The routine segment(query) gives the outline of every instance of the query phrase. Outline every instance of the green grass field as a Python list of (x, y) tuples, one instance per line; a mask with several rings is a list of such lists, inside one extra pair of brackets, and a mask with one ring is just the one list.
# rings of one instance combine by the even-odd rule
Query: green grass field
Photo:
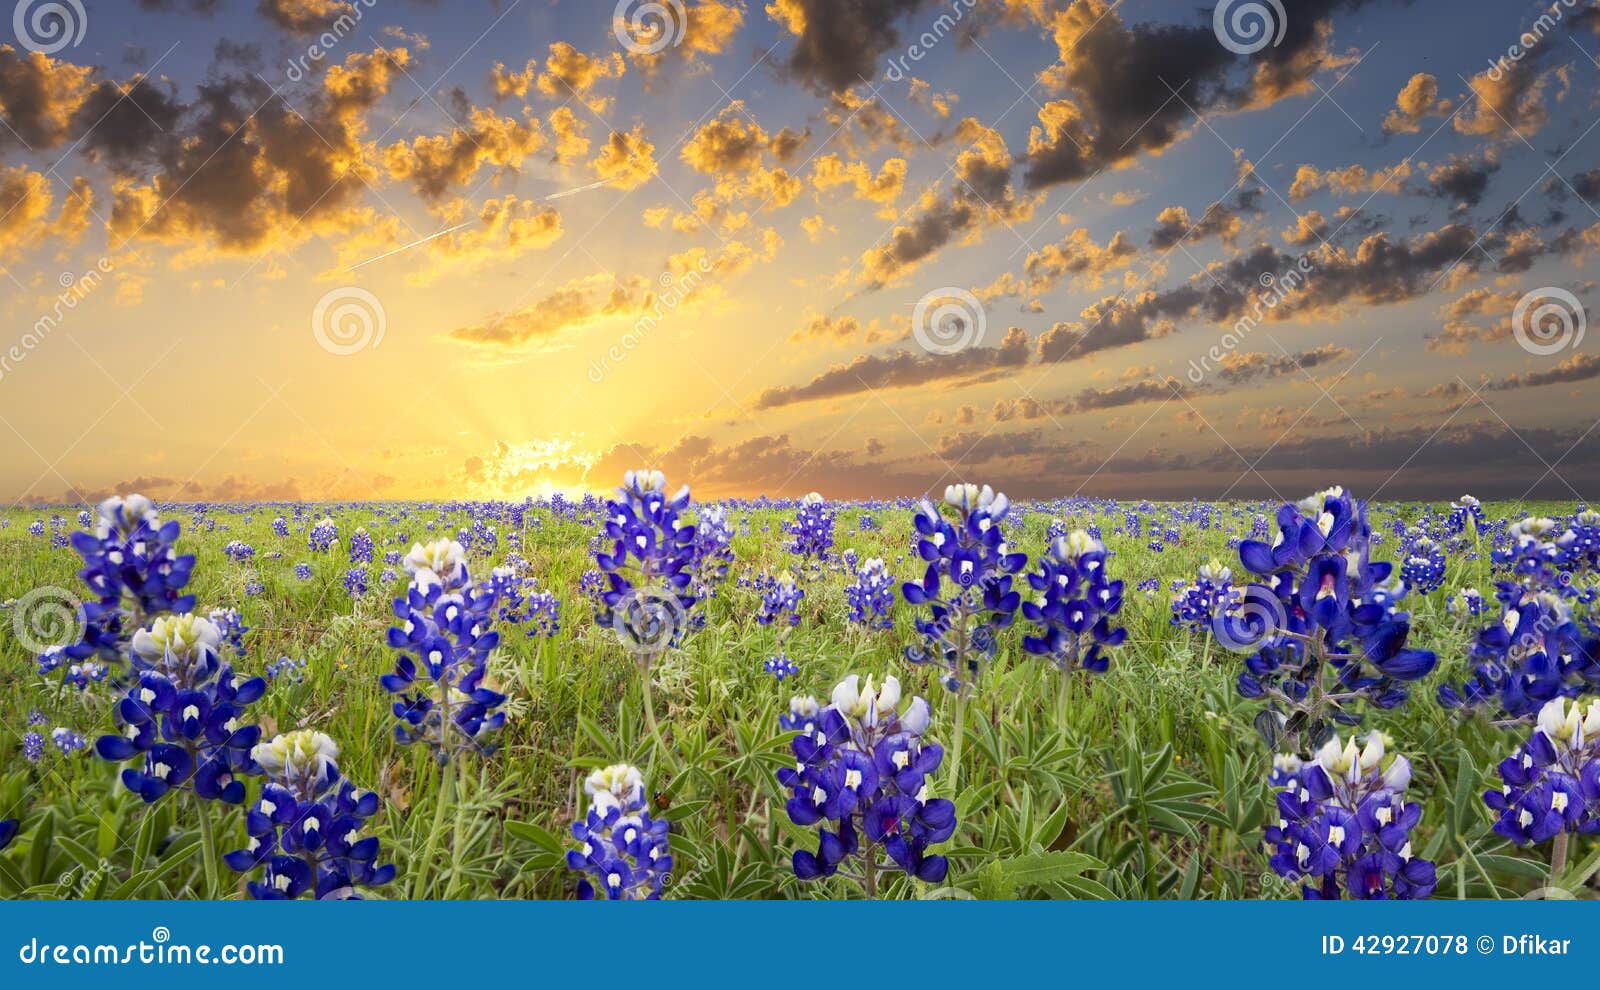
[[(655, 745), (646, 726), (640, 670), (578, 592), (594, 527), (533, 510), (519, 538), (533, 576), (562, 600), (560, 633), (547, 639), (511, 632), (490, 662), (490, 677), (511, 699), (498, 753), (468, 762), (452, 799), (427, 751), (394, 743), (391, 701), (377, 681), (394, 663), (384, 637), (405, 578), (381, 587), (382, 554), (422, 539), (472, 525), (466, 509), (354, 505), (333, 509), (343, 537), (363, 525), (378, 544), (371, 592), (355, 600), (344, 590), (345, 542), (326, 555), (308, 552), (303, 527), (278, 538), (269, 526), (281, 507), (164, 509), (185, 528), (178, 547), (199, 557), (191, 585), (201, 608), (237, 607), (250, 629), (242, 672), (256, 674), (282, 655), (307, 662), (300, 683), (279, 679), (250, 711), (268, 732), (315, 727), (338, 741), (343, 775), (384, 798), (371, 826), (400, 875), (379, 897), (558, 898), (571, 896), (576, 880), (561, 860), (588, 770), (621, 760), (639, 765), (660, 813), (671, 820), (675, 865), (666, 896), (686, 898), (859, 897), (846, 879), (801, 885), (788, 868), (792, 849), (815, 845), (815, 833), (790, 824), (774, 771), (793, 762), (777, 719), (792, 694), (826, 695), (845, 673), (893, 674), (934, 707), (930, 738), (950, 740), (955, 707), (931, 671), (906, 664), (900, 652), (911, 639), (910, 608), (898, 601), (893, 632), (872, 632), (847, 624), (841, 569), (806, 580), (801, 624), (792, 630), (756, 624), (757, 593), (737, 586), (738, 575), (792, 567), (780, 529), (792, 511), (729, 510), (749, 527), (736, 538), (733, 573), (706, 609), (706, 627), (659, 660), (650, 674), (665, 747)], [(1129, 594), (1121, 617), (1130, 635), (1103, 676), (1067, 682), (1008, 638), (968, 706), (960, 794), (941, 771), (932, 791), (957, 800), (959, 829), (946, 846), (951, 874), (939, 889), (897, 875), (879, 894), (892, 897), (1280, 898), (1299, 894), (1269, 871), (1258, 838), (1272, 807), (1268, 750), (1251, 725), (1257, 708), (1233, 690), (1243, 657), (1169, 624), (1170, 584), (1215, 555), (1239, 569), (1227, 539), (1246, 535), (1258, 506), (1222, 506), (1217, 529), (1180, 525), (1181, 538), (1156, 554), (1139, 538), (1113, 534), (1123, 515), (1105, 505), (1096, 519), (1080, 512), (1068, 525), (1099, 524)], [(241, 897), (240, 878), (225, 869), (210, 887), (201, 868), (202, 810), (223, 852), (244, 844), (242, 811), (178, 798), (148, 809), (116, 783), (117, 769), (89, 751), (24, 760), (20, 740), (31, 710), (92, 740), (112, 727), (107, 690), (72, 691), (36, 674), (33, 655), (12, 636), (8, 616), (0, 688), (0, 818), (23, 818), (22, 835), (0, 858), (0, 894), (9, 897)], [(1426, 807), (1417, 847), (1439, 864), (1439, 897), (1518, 897), (1542, 886), (1547, 864), (1494, 836), (1480, 795), (1519, 735), (1450, 716), (1433, 700), (1437, 682), (1461, 679), (1471, 624), (1446, 613), (1446, 596), (1465, 585), (1493, 591), (1488, 561), (1455, 553), (1443, 589), (1409, 600), (1414, 644), (1438, 651), (1440, 666), (1401, 709), (1367, 715), (1416, 766), (1412, 796)], [(11, 510), (0, 536), (0, 600), (51, 585), (81, 594), (77, 554), (27, 530), (52, 510)], [(842, 508), (836, 548), (883, 558), (898, 581), (921, 575), (921, 563), (909, 557), (910, 510)], [(1010, 528), (1013, 546), (1037, 556), (1054, 513), (1034, 505)], [(1375, 507), (1372, 527), (1388, 537), (1375, 556), (1388, 557), (1393, 517), (1417, 519), (1423, 505)], [(1571, 505), (1485, 505), (1490, 518), (1571, 514)], [(780, 685), (761, 666), (781, 648), (800, 668)], [(254, 560), (235, 564), (222, 550), (233, 539), (255, 546)], [(59, 510), (67, 533), (77, 529), (77, 508)], [(1152, 505), (1142, 515), (1162, 521), (1174, 506)], [(1154, 593), (1132, 590), (1147, 577), (1161, 581)], [(312, 564), (309, 581), (292, 574), (297, 562)], [(857, 527), (863, 511), (878, 523), (874, 532)], [(496, 564), (509, 546), (502, 528)]]

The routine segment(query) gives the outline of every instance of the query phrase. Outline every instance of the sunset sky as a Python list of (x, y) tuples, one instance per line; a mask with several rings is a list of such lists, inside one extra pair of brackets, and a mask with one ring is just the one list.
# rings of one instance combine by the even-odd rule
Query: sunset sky
[(911, 496), (967, 479), (1028, 496), (1295, 497), (1336, 482), (1377, 497), (1592, 497), (1600, 488), (1600, 332), (1591, 327), (1600, 245), (1600, 7), (1596, 1), (1290, 0), (1254, 2), (1283, 33), (1253, 52), (1218, 28), (1210, 3), (1088, 0), (678, 0), (606, 2), (535, 0), (59, 0), (2, 0), (0, 30), (0, 491), (10, 503), (73, 502), (133, 489), (162, 500), (498, 498), (612, 487), (628, 467), (657, 466), (703, 495)]

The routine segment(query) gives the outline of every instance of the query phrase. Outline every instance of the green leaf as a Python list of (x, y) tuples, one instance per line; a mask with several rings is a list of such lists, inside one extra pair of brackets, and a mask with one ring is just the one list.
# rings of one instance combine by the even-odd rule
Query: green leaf
[(1068, 851), (1055, 851), (1030, 854), (1004, 861), (1003, 865), (1008, 880), (1017, 885), (1041, 885), (1063, 881), (1077, 876), (1087, 870), (1105, 868), (1105, 864), (1086, 854)]

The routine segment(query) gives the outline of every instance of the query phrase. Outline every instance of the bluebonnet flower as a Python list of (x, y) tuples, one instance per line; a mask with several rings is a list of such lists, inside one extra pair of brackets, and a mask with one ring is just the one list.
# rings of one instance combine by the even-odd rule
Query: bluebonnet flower
[(1199, 567), (1196, 581), (1192, 584), (1179, 584), (1171, 604), (1171, 625), (1183, 627), (1193, 632), (1205, 633), (1209, 632), (1219, 610), (1225, 610), (1233, 603), (1235, 596), (1231, 583), (1233, 571), (1214, 558)]
[(348, 555), (350, 564), (372, 564), (375, 549), (374, 543), (369, 533), (363, 528), (358, 528), (352, 533), (349, 543)]
[(1489, 603), (1478, 589), (1473, 587), (1464, 587), (1457, 593), (1446, 597), (1446, 610), (1452, 614), (1463, 614), (1470, 617), (1479, 615), (1489, 609)]
[(559, 617), (560, 601), (552, 592), (540, 590), (530, 595), (526, 598), (524, 622), (529, 626), (528, 635), (553, 636), (560, 630)]
[(1474, 535), (1481, 533), (1487, 527), (1487, 521), (1478, 499), (1470, 495), (1463, 495), (1459, 500), (1452, 502), (1446, 525), (1447, 535), (1461, 534), (1469, 524), (1473, 527)]
[(302, 562), (296, 564), (293, 569), (293, 573), (298, 580), (309, 580), (312, 576), (312, 567), (307, 563)]
[(1567, 570), (1592, 573), (1600, 569), (1600, 512), (1584, 507), (1575, 514), (1567, 531), (1557, 541), (1562, 550)]
[(1079, 669), (1093, 674), (1106, 671), (1109, 660), (1102, 648), (1119, 646), (1126, 638), (1126, 629), (1110, 624), (1122, 606), (1124, 581), (1110, 580), (1105, 567), (1107, 555), (1104, 546), (1080, 529), (1053, 542), (1048, 553), (1040, 558), (1038, 572), (1029, 574), (1026, 580), (1039, 598), (1021, 603), (1023, 617), (1038, 627), (1039, 635), (1025, 635), (1021, 642), (1026, 653), (1046, 659), (1064, 673)]
[(214, 608), (208, 611), (207, 617), (220, 631), (224, 640), (237, 658), (245, 656), (244, 636), (249, 630), (238, 610), (231, 608)]
[(237, 540), (229, 541), (222, 550), (226, 556), (237, 563), (244, 563), (250, 560), (255, 554), (255, 548), (247, 543)]
[(395, 866), (377, 864), (382, 851), (377, 837), (363, 837), (360, 832), (380, 808), (378, 794), (359, 790), (340, 776), (336, 761), (339, 749), (329, 736), (310, 730), (296, 730), (253, 747), (252, 759), (269, 780), (246, 817), (248, 845), (223, 857), (229, 867), (243, 874), (262, 869), (261, 879), (246, 883), (251, 898), (263, 900), (295, 899), (307, 894), (317, 899), (359, 899), (360, 889), (382, 886), (395, 878)]
[(577, 884), (578, 899), (659, 899), (673, 864), (668, 842), (669, 824), (664, 820), (653, 820), (648, 812), (642, 775), (635, 766), (617, 764), (592, 772), (583, 785), (591, 803), (584, 819), (573, 824), (572, 833), (580, 847), (567, 853), (568, 868), (586, 874)]
[(762, 601), (757, 616), (757, 622), (764, 626), (780, 620), (792, 627), (800, 622), (799, 606), (806, 592), (797, 586), (794, 576), (786, 572), (775, 577), (763, 576), (758, 579), (757, 587), (762, 592)]
[(820, 494), (813, 492), (805, 496), (797, 510), (795, 519), (785, 526), (785, 532), (793, 538), (789, 545), (789, 552), (800, 556), (809, 562), (819, 562), (827, 559), (833, 548), (836, 514)]
[(12, 841), (19, 831), (20, 823), (18, 819), (5, 819), (0, 821), (0, 851), (4, 850)]
[(830, 704), (813, 716), (801, 715), (803, 727), (794, 724), (804, 699), (793, 701), (786, 726), (802, 729), (790, 743), (797, 765), (779, 770), (779, 781), (791, 794), (786, 806), (791, 821), (803, 827), (818, 826), (819, 848), (795, 850), (791, 864), (798, 879), (807, 880), (843, 874), (860, 880), (868, 897), (877, 897), (877, 876), (881, 869), (897, 869), (917, 879), (937, 883), (945, 878), (949, 866), (945, 856), (928, 853), (928, 847), (950, 838), (956, 826), (954, 802), (929, 797), (927, 781), (942, 763), (943, 748), (923, 739), (930, 721), (927, 703), (917, 697), (902, 711), (899, 681), (889, 675), (880, 689), (852, 674), (834, 688)]
[(1415, 534), (1405, 549), (1400, 576), (1408, 588), (1422, 594), (1428, 594), (1442, 586), (1445, 578), (1446, 554), (1440, 546), (1425, 535)]
[(100, 736), (95, 751), (111, 763), (143, 758), (142, 768), (126, 768), (120, 777), (125, 787), (151, 804), (176, 789), (190, 789), (199, 797), (234, 804), (243, 801), (245, 788), (239, 776), (255, 771), (249, 752), (261, 734), (258, 726), (241, 724), (244, 709), (263, 695), (267, 684), (263, 678), (240, 679), (219, 656), (223, 632), (207, 618), (187, 614), (163, 616), (131, 639), (129, 658), (135, 674), (116, 710), (119, 733)]
[(1250, 653), (1237, 684), (1241, 696), (1268, 701), (1269, 709), (1291, 733), (1307, 731), (1313, 742), (1329, 729), (1327, 719), (1353, 725), (1362, 717), (1350, 708), (1360, 698), (1386, 710), (1403, 703), (1409, 695), (1408, 684), (1426, 676), (1438, 664), (1435, 653), (1408, 647), (1410, 616), (1395, 609), (1396, 599), (1381, 587), (1393, 567), (1369, 559), (1370, 528), (1365, 505), (1336, 486), (1278, 511), (1279, 533), (1272, 544), (1246, 539), (1239, 546), (1240, 558), (1247, 570), (1267, 580), (1242, 588), (1238, 602), (1215, 623), (1213, 631), (1228, 648)]
[(64, 755), (69, 755), (87, 747), (87, 742), (82, 735), (66, 727), (57, 727), (52, 730), (51, 740), (58, 750)]
[(734, 558), (731, 542), (734, 534), (724, 506), (712, 504), (699, 507), (695, 526), (694, 545), (695, 572), (694, 581), (697, 596), (708, 597), (714, 596), (716, 586), (725, 580)]
[(1548, 591), (1529, 591), (1512, 582), (1505, 582), (1497, 596), (1503, 604), (1501, 619), (1480, 629), (1467, 656), (1474, 665), (1470, 679), (1459, 686), (1440, 684), (1437, 700), (1447, 708), (1491, 708), (1512, 719), (1531, 720), (1548, 702), (1560, 698), (1573, 698), (1600, 689), (1600, 639), (1578, 624), (1561, 595)]
[(812, 734), (816, 728), (823, 708), (814, 696), (791, 696), (789, 711), (780, 715), (778, 720), (781, 728), (787, 731), (796, 731), (808, 735)]
[(862, 532), (867, 532), (876, 531), (878, 528), (877, 520), (872, 516), (864, 513), (858, 518), (858, 529)]
[(669, 498), (666, 494), (666, 478), (660, 471), (628, 471), (615, 499), (607, 502), (603, 535), (612, 541), (611, 552), (595, 552), (595, 562), (610, 586), (602, 595), (596, 622), (611, 625), (642, 667), (648, 667), (651, 657), (678, 643), (689, 630), (691, 612), (697, 601), (691, 585), (696, 563), (695, 526), (679, 522), (680, 513), (690, 505), (690, 489), (685, 485)]
[(271, 524), (271, 528), (274, 534), (279, 537), (288, 537), (288, 525), (286, 520), (280, 515), (273, 520)]
[(122, 662), (126, 657), (129, 636), (151, 619), (167, 613), (186, 613), (193, 607), (194, 595), (179, 594), (189, 581), (195, 559), (193, 555), (179, 555), (174, 548), (181, 529), (177, 520), (162, 523), (152, 502), (140, 495), (111, 497), (98, 505), (95, 532), (73, 534), (72, 545), (86, 564), (79, 574), (96, 599), (83, 604), (85, 627), (81, 641), (64, 649), (69, 659), (83, 661)]
[(1518, 845), (1541, 844), (1565, 833), (1600, 834), (1600, 700), (1590, 700), (1586, 706), (1557, 697), (1543, 706), (1527, 743), (1498, 765), (1503, 788), (1484, 793), (1484, 802), (1498, 815), (1493, 831)]
[(344, 585), (348, 594), (354, 597), (362, 597), (368, 590), (368, 568), (359, 566), (348, 569), (344, 577)]
[(855, 580), (845, 588), (850, 622), (870, 628), (887, 630), (893, 628), (893, 620), (890, 614), (895, 598), (892, 578), (881, 558), (868, 558), (855, 573)]
[[(489, 653), (499, 644), (499, 633), (492, 628), (498, 598), (493, 586), (475, 588), (466, 568), (464, 549), (454, 540), (438, 540), (427, 545), (415, 544), (404, 562), (413, 577), (406, 597), (394, 600), (394, 613), (404, 624), (388, 630), (388, 646), (401, 653), (392, 672), (379, 679), (384, 690), (399, 696), (391, 708), (400, 722), (395, 729), (396, 740), (402, 744), (425, 741), (442, 764), (454, 754), (470, 749), (492, 754), (494, 737), (505, 721), (505, 713), (498, 710), (506, 696), (483, 685)], [(419, 688), (418, 681), (425, 679), (433, 683)]]
[(1558, 576), (1566, 560), (1566, 554), (1557, 542), (1563, 534), (1559, 530), (1559, 524), (1547, 517), (1528, 517), (1509, 526), (1506, 534), (1508, 542), (1506, 546), (1498, 546), (1491, 552), (1491, 559), (1497, 568), (1510, 573), (1512, 579), (1530, 588), (1553, 588), (1561, 583)]
[(1411, 764), (1402, 756), (1385, 757), (1386, 741), (1381, 733), (1371, 733), (1362, 747), (1353, 739), (1344, 744), (1335, 733), (1310, 761), (1275, 760), (1274, 781), (1280, 788), (1276, 798), (1278, 822), (1265, 830), (1264, 839), (1272, 850), (1270, 865), (1280, 876), (1299, 882), (1305, 899), (1427, 899), (1437, 886), (1434, 863), (1414, 856), (1410, 834), (1422, 817), (1421, 806), (1404, 798), (1411, 779)]
[(600, 571), (593, 569), (588, 569), (581, 575), (578, 584), (578, 589), (581, 596), (591, 602), (598, 613), (603, 607), (603, 598), (607, 588), (607, 582), (604, 575)]
[(338, 531), (337, 524), (330, 518), (325, 517), (315, 522), (309, 531), (307, 540), (309, 549), (313, 552), (320, 553), (327, 553), (338, 540)]
[(767, 673), (772, 674), (779, 683), (795, 673), (798, 669), (797, 665), (785, 654), (781, 652), (775, 656), (769, 658), (763, 663), (763, 668)]
[(947, 487), (945, 503), (955, 514), (954, 522), (925, 499), (914, 517), (918, 555), (929, 564), (921, 582), (906, 582), (901, 593), (911, 606), (930, 605), (931, 618), (914, 620), (925, 643), (906, 647), (905, 656), (912, 663), (938, 663), (946, 669), (941, 683), (953, 692), (975, 683), (982, 661), (995, 654), (998, 632), (1012, 625), (1022, 596), (1012, 589), (1013, 576), (1027, 566), (1027, 554), (1011, 552), (1001, 526), (1009, 510), (1009, 500), (989, 488), (966, 484)]
[(45, 746), (45, 737), (37, 731), (28, 731), (22, 737), (22, 754), (30, 763), (38, 763), (44, 754)]
[(277, 660), (269, 664), (265, 670), (265, 675), (269, 681), (276, 681), (280, 678), (292, 683), (300, 683), (303, 679), (308, 666), (305, 660), (291, 658), (287, 656), (280, 656)]

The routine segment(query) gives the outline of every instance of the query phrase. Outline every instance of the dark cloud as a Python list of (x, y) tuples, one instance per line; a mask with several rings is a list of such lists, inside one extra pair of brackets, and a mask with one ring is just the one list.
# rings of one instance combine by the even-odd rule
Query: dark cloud
[(172, 84), (159, 85), (142, 76), (122, 85), (103, 80), (91, 91), (75, 115), (74, 132), (83, 135), (77, 149), (93, 160), (101, 161), (115, 171), (126, 173), (154, 162), (168, 151), (186, 107), (178, 98)]
[(819, 93), (841, 91), (879, 76), (879, 57), (900, 43), (899, 27), (928, 4), (928, 0), (778, 0), (766, 8), (795, 38), (792, 48), (780, 64), (791, 75)]
[(1488, 187), (1490, 178), (1499, 168), (1499, 162), (1486, 156), (1452, 156), (1449, 161), (1433, 168), (1426, 176), (1427, 188), (1430, 195), (1451, 201), (1457, 208), (1475, 207), (1482, 199)]
[(1222, 381), (1232, 384), (1242, 384), (1295, 373), (1347, 358), (1353, 353), (1349, 348), (1330, 343), (1294, 354), (1255, 352), (1237, 352), (1227, 355), (1221, 363), (1219, 376)]
[(1063, 60), (1043, 77), (1063, 95), (1044, 104), (1030, 142), (1025, 178), (1029, 189), (1082, 180), (1098, 171), (1171, 146), (1194, 121), (1194, 113), (1262, 106), (1303, 91), (1325, 57), (1334, 12), (1362, 7), (1366, 0), (1310, 0), (1290, 6), (1281, 42), (1254, 55), (1247, 81), (1234, 80), (1242, 60), (1219, 43), (1208, 12), (1190, 24), (1146, 23), (1127, 25), (1107, 0), (1081, 0), (1055, 16), (1054, 32)]
[(1554, 384), (1566, 384), (1591, 380), (1600, 376), (1600, 354), (1575, 353), (1553, 367), (1543, 370), (1512, 374), (1489, 383), (1488, 389), (1498, 391), (1535, 387)]
[(874, 390), (904, 388), (939, 382), (991, 380), (1027, 363), (1030, 351), (1029, 338), (1021, 329), (1012, 327), (997, 347), (972, 346), (951, 354), (935, 354), (896, 349), (885, 355), (861, 355), (846, 364), (834, 365), (802, 385), (772, 387), (761, 392), (756, 401), (757, 409), (770, 409), (813, 400), (859, 394)]

